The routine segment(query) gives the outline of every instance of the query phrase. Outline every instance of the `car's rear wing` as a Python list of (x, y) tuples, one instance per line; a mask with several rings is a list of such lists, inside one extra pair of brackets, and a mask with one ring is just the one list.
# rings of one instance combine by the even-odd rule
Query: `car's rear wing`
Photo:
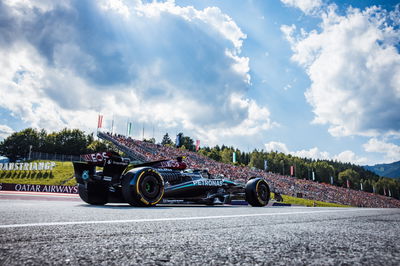
[[(90, 180), (115, 181), (119, 181), (122, 174), (129, 165), (129, 160), (124, 159), (119, 156), (109, 153), (105, 153), (88, 154), (81, 156), (86, 162), (73, 162), (75, 178), (76, 178), (77, 182), (82, 184)], [(97, 172), (96, 167), (103, 168)]]
[(75, 177), (77, 182), (82, 184), (86, 181), (92, 180), (113, 181), (119, 181), (122, 174), (128, 166), (128, 163), (120, 162), (114, 162), (109, 164), (105, 164), (102, 170), (96, 171), (96, 165), (90, 164), (86, 162), (73, 162), (74, 170)]

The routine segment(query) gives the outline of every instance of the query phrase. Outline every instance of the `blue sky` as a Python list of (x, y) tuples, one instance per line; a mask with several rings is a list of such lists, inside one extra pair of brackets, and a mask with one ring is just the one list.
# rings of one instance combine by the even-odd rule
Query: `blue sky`
[(110, 0), (92, 1), (7, 1), (0, 2), (0, 139), (27, 127), (42, 128), (52, 131), (64, 128), (80, 128), (88, 133), (96, 131), (98, 113), (104, 115), (103, 129), (110, 130), (113, 119), (116, 133), (126, 134), (127, 122), (133, 122), (132, 137), (141, 138), (144, 126), (146, 139), (154, 136), (159, 142), (167, 131), (171, 136), (181, 132), (209, 146), (225, 144), (249, 151), (254, 149), (275, 150), (303, 157), (337, 160), (359, 164), (387, 163), (400, 160), (400, 8), (396, 1), (333, 1), (315, 0), (171, 1)]

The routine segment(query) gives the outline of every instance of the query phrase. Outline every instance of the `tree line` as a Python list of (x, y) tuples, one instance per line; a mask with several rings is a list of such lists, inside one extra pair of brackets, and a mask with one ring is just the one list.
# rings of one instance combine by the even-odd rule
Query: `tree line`
[(78, 129), (64, 129), (58, 132), (52, 132), (48, 133), (45, 129), (40, 130), (28, 128), (19, 132), (15, 132), (0, 142), (0, 154), (6, 156), (12, 161), (23, 159), (28, 159), (30, 152), (38, 152), (54, 154), (77, 155), (103, 150), (112, 149), (111, 144), (104, 141), (94, 140), (93, 134), (88, 134)]

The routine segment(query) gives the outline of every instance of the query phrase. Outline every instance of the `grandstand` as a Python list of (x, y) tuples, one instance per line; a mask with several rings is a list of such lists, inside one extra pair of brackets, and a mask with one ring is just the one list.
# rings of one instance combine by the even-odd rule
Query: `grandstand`
[(131, 147), (129, 147), (122, 142), (115, 136), (114, 137), (109, 134), (104, 133), (99, 131), (97, 135), (100, 138), (111, 142), (121, 151), (128, 155), (130, 159), (132, 159), (134, 161), (143, 162), (147, 161), (146, 159), (142, 154)]
[(224, 178), (234, 180), (240, 182), (245, 182), (250, 178), (254, 176), (260, 176), (267, 180), (273, 192), (275, 191), (285, 195), (294, 196), (301, 194), (303, 198), (314, 200), (361, 207), (392, 208), (400, 208), (400, 201), (396, 199), (377, 194), (349, 189), (328, 184), (314, 182), (310, 180), (299, 179), (292, 177), (263, 171), (242, 166), (236, 166), (215, 161), (198, 153), (166, 146), (135, 140), (129, 137), (107, 133), (99, 132), (97, 137), (110, 141), (135, 161), (145, 162), (166, 159), (172, 159), (180, 156), (185, 157), (185, 161), (189, 168), (196, 169), (207, 169), (211, 174), (223, 176)]

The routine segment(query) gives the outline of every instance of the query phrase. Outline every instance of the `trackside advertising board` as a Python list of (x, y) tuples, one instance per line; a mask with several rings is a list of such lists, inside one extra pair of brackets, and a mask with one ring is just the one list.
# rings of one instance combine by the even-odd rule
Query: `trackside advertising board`
[(50, 185), (40, 185), (22, 184), (0, 183), (0, 191), (11, 191), (32, 192), (41, 192), (56, 193), (60, 193), (77, 194), (78, 192), (77, 186), (72, 186)]
[(53, 170), (54, 167), (56, 167), (56, 163), (54, 162), (33, 162), (29, 163), (0, 163), (0, 170), (3, 171), (42, 171)]

